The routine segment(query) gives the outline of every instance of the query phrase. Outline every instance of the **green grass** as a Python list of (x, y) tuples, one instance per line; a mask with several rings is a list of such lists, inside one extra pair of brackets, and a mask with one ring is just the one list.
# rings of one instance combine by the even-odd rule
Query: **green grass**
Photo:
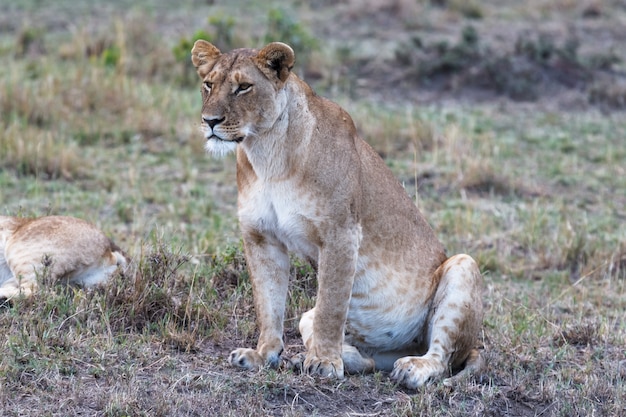
[[(197, 6), (201, 12), (172, 8), (157, 1), (140, 5), (115, 1), (92, 27), (82, 18), (91, 7), (79, 1), (73, 8), (62, 2), (41, 11), (31, 2), (4, 8), (14, 22), (0, 36), (0, 214), (80, 216), (97, 224), (133, 257), (130, 269), (105, 288), (89, 291), (45, 287), (37, 297), (0, 307), (0, 414), (5, 415), (283, 415), (287, 416), (378, 415), (620, 415), (626, 411), (626, 326), (622, 317), (626, 307), (626, 147), (626, 122), (621, 112), (602, 113), (595, 107), (572, 111), (553, 106), (455, 100), (425, 105), (378, 98), (373, 90), (380, 80), (368, 79), (372, 95), (354, 93), (362, 79), (318, 80), (352, 114), (361, 134), (386, 160), (451, 253), (468, 252), (478, 260), (485, 277), (484, 300), (486, 312), (482, 337), (487, 369), (451, 388), (437, 383), (413, 392), (394, 385), (385, 373), (349, 377), (342, 381), (323, 381), (283, 369), (246, 373), (230, 369), (225, 359), (232, 348), (255, 345), (257, 335), (251, 291), (237, 227), (234, 158), (216, 161), (205, 155), (199, 127), (199, 88), (187, 82), (194, 72), (174, 55), (175, 46), (201, 29), (212, 31), (208, 18), (212, 5)], [(519, 10), (507, 3), (494, 9), (473, 1), (480, 19), (451, 1), (448, 8), (424, 2), (416, 4), (436, 32), (445, 21), (470, 18), (475, 25), (491, 26), (497, 18), (524, 20), (541, 12), (546, 20), (559, 18), (558, 10), (537, 0), (534, 9)], [(315, 271), (294, 258), (286, 321), (286, 354), (303, 350), (296, 330), (299, 316), (315, 303)], [(265, 35), (263, 25), (269, 11), (253, 1), (217, 9), (241, 39), (256, 45)], [(316, 32), (330, 14), (354, 16), (362, 13), (349, 4), (347, 9), (329, 7), (314, 11), (286, 2), (280, 5), (299, 17), (298, 31)], [(323, 75), (330, 68), (339, 68), (342, 47), (311, 56), (307, 66)], [(77, 25), (71, 32), (49, 23), (62, 12), (76, 13)], [(246, 6), (263, 12), (256, 27), (245, 14)]]

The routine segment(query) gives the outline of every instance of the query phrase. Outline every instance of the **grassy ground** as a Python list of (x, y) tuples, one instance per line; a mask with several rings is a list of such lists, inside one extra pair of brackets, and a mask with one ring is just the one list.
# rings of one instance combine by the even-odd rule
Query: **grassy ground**
[[(0, 310), (0, 414), (8, 416), (39, 415), (165, 416), (179, 415), (389, 416), (393, 415), (608, 416), (626, 414), (626, 289), (626, 129), (621, 48), (626, 10), (621, 2), (514, 1), (362, 2), (276, 2), (270, 7), (251, 1), (228, 5), (189, 1), (175, 7), (160, 1), (127, 2), (119, 0), (105, 4), (61, 1), (47, 7), (36, 2), (0, 3), (0, 214), (80, 216), (97, 224), (134, 258), (131, 268), (108, 287), (91, 292), (47, 287), (33, 300), (20, 300)], [(352, 114), (364, 138), (380, 152), (432, 224), (450, 253), (468, 252), (478, 260), (485, 276), (483, 345), (488, 368), (451, 388), (436, 383), (414, 392), (392, 384), (384, 373), (325, 382), (280, 369), (251, 374), (230, 369), (225, 360), (231, 349), (256, 343), (251, 291), (238, 238), (234, 160), (215, 161), (204, 155), (199, 130), (199, 88), (185, 52), (197, 30), (224, 47), (259, 45), (273, 37), (298, 45), (300, 72), (323, 94), (336, 99)], [(286, 327), (287, 355), (302, 350), (296, 329), (299, 315), (314, 304), (315, 276), (312, 269), (295, 258)], [(527, 83), (538, 73), (545, 84), (531, 96), (518, 96), (519, 86), (504, 78), (505, 88), (490, 88), (464, 72), (472, 59), (486, 64), (474, 72), (523, 61), (526, 67), (511, 70)], [(540, 33), (550, 35), (552, 50), (539, 62), (515, 50), (515, 35), (520, 33), (539, 44)], [(470, 49), (460, 39), (467, 24), (477, 28), (480, 48)], [(565, 63), (580, 72), (569, 72), (573, 85), (550, 77)], [(563, 62), (565, 42), (573, 32), (581, 45)], [(436, 74), (424, 70), (422, 58), (441, 64)], [(599, 56), (615, 61), (598, 67)], [(445, 39), (448, 47), (432, 47)]]

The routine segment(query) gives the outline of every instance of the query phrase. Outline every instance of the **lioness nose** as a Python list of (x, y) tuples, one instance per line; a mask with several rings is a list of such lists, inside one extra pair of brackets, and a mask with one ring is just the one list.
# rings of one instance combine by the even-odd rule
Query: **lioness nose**
[(205, 117), (203, 116), (202, 118), (205, 123), (209, 125), (212, 130), (216, 125), (217, 125), (224, 121), (226, 119), (224, 118), (213, 118)]

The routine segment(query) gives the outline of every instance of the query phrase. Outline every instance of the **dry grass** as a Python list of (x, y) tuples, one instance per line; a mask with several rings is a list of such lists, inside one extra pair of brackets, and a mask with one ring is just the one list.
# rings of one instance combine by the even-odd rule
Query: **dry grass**
[[(384, 45), (397, 47), (416, 32), (455, 40), (462, 22), (470, 21), (487, 34), (502, 21), (524, 28), (543, 18), (548, 32), (565, 16), (588, 28), (592, 12), (575, 2), (534, 0), (522, 6), (519, 2), (370, 2), (366, 11), (355, 1), (332, 4), (319, 0), (306, 7), (283, 2), (290, 16), (302, 16), (300, 27), (334, 46), (312, 57), (308, 65), (319, 81), (354, 117), (361, 134), (381, 153), (452, 253), (467, 252), (478, 258), (485, 277), (484, 299), (486, 311), (481, 339), (488, 364), (484, 371), (449, 388), (437, 383), (413, 392), (394, 385), (385, 373), (351, 376), (342, 381), (321, 381), (283, 369), (246, 373), (229, 368), (224, 360), (231, 348), (254, 345), (257, 336), (251, 292), (235, 221), (236, 194), (233, 160), (213, 161), (204, 155), (198, 127), (199, 92), (187, 83), (193, 69), (178, 61), (171, 49), (198, 30), (215, 31), (206, 18), (217, 6), (222, 16), (212, 24), (225, 24), (232, 15), (238, 36), (253, 43), (265, 36), (262, 29), (268, 10), (252, 1), (225, 6), (197, 5), (194, 11), (160, 2), (130, 5), (121, 1), (96, 10), (90, 2), (61, 3), (35, 9), (29, 2), (0, 16), (0, 203), (0, 214), (63, 214), (80, 216), (98, 224), (134, 257), (130, 269), (105, 288), (87, 292), (69, 288), (44, 288), (36, 298), (0, 306), (0, 415), (167, 416), (173, 415), (390, 416), (394, 415), (463, 416), (612, 416), (626, 413), (626, 328), (622, 317), (626, 306), (626, 179), (625, 122), (616, 105), (562, 110), (559, 99), (530, 106), (499, 99), (492, 103), (466, 97), (423, 105), (403, 102), (407, 88), (390, 62), (376, 60)], [(316, 281), (314, 269), (293, 258), (285, 337), (288, 355), (303, 350), (296, 330), (298, 317), (314, 304)], [(614, 24), (624, 12), (616, 2), (601, 2), (595, 30), (620, 38)], [(620, 90), (594, 89), (598, 101), (620, 101)], [(264, 17), (254, 24), (246, 10)], [(346, 71), (357, 62), (364, 71)], [(352, 32), (361, 34), (366, 42), (350, 37)]]

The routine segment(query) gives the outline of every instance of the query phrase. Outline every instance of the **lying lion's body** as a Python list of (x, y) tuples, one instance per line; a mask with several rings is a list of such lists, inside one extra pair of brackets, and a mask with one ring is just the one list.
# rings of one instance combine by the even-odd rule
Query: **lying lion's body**
[(105, 282), (117, 268), (126, 265), (127, 259), (121, 250), (97, 228), (89, 223), (73, 217), (51, 216), (36, 218), (28, 218), (0, 216), (0, 299), (12, 298), (21, 295), (28, 297), (35, 291), (38, 285), (37, 278), (46, 273), (52, 283), (62, 279), (69, 283), (89, 287)]
[(378, 154), (358, 136), (350, 116), (336, 104), (316, 95), (309, 86), (290, 72), (294, 59), (292, 50), (284, 44), (274, 43), (259, 51), (245, 49), (223, 54), (207, 42), (197, 41), (192, 52), (193, 61), (204, 84), (202, 116), (208, 151), (218, 154), (237, 149), (238, 214), (243, 235), (246, 258), (251, 275), (260, 334), (257, 349), (237, 349), (230, 355), (231, 364), (247, 368), (277, 364), (283, 348), (283, 317), (289, 277), (289, 252), (295, 252), (317, 265), (319, 285), (315, 308), (304, 315), (300, 328), (307, 350), (301, 365), (306, 371), (326, 376), (343, 376), (344, 371), (363, 372), (379, 368), (393, 370), (392, 377), (413, 388), (443, 374), (450, 368), (460, 368), (469, 358), (475, 365), (480, 359), (473, 346), (482, 321), (481, 278), (475, 262), (465, 254), (447, 259), (443, 247), (426, 221)]

